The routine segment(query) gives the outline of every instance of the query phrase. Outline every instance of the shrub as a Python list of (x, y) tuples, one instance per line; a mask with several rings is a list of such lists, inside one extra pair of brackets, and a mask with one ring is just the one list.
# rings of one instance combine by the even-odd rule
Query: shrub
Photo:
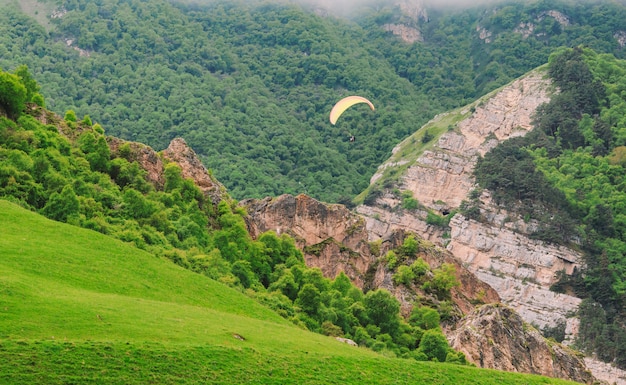
[(441, 362), (445, 362), (450, 348), (445, 336), (437, 329), (432, 329), (425, 331), (419, 345), (419, 351), (425, 354), (429, 360), (435, 360)]
[(396, 285), (402, 284), (409, 287), (415, 278), (415, 275), (410, 267), (405, 265), (403, 265), (398, 267), (396, 274), (393, 275), (393, 280)]
[(440, 315), (436, 310), (431, 308), (427, 306), (423, 306), (419, 307), (417, 306), (413, 308), (409, 320), (411, 324), (424, 330), (428, 330), (438, 328), (440, 324)]
[(388, 251), (385, 257), (385, 260), (387, 264), (387, 269), (392, 270), (396, 267), (397, 263), (398, 262), (396, 253), (391, 250), (389, 251)]
[(420, 279), (426, 275), (430, 270), (430, 266), (429, 265), (423, 258), (419, 257), (410, 267), (414, 274), (416, 279)]
[(329, 336), (335, 337), (339, 337), (343, 336), (343, 332), (341, 328), (340, 327), (333, 324), (332, 322), (328, 321), (324, 321), (321, 326), (323, 334)]

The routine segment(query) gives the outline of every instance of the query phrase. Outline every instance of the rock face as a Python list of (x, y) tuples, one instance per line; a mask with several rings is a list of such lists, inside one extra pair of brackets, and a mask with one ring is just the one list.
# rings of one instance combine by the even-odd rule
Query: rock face
[(457, 329), (448, 336), (451, 346), (456, 349), (463, 352), (470, 361), (484, 367), (507, 371), (539, 374), (544, 376), (568, 379), (582, 383), (591, 384), (595, 379), (587, 369), (582, 359), (559, 344), (551, 343), (544, 339), (537, 330), (524, 323), (520, 316), (509, 307), (503, 306), (486, 305), (479, 308), (460, 323)]
[(476, 276), (494, 288), (508, 305), (516, 309), (526, 321), (540, 328), (551, 327), (564, 323), (568, 340), (578, 332), (578, 320), (569, 315), (575, 312), (581, 300), (575, 297), (550, 291), (549, 286), (554, 283), (556, 271), (562, 271), (571, 274), (581, 256), (571, 250), (550, 245), (526, 237), (523, 233), (517, 232), (503, 226), (469, 220), (458, 214), (450, 221), (451, 239), (447, 247), (456, 257), (463, 261)]
[[(558, 294), (549, 290), (558, 271), (572, 272), (582, 258), (578, 253), (570, 249), (546, 244), (529, 238), (535, 227), (533, 223), (529, 223), (493, 203), (487, 190), (478, 198), (482, 222), (473, 221), (457, 213), (446, 228), (430, 225), (426, 222), (428, 211), (449, 212), (458, 208), (472, 193), (477, 186), (472, 175), (477, 159), (502, 141), (517, 136), (525, 135), (532, 127), (532, 115), (538, 106), (549, 100), (550, 83), (540, 71), (536, 71), (495, 92), (486, 99), (455, 113), (462, 118), (439, 137), (438, 141), (414, 160), (397, 157), (415, 142), (415, 138), (409, 138), (395, 148), (393, 155), (372, 178), (371, 183), (379, 183), (387, 168), (403, 166), (403, 174), (391, 188), (388, 182), (374, 204), (359, 206), (356, 211), (366, 217), (366, 227), (372, 239), (400, 230), (414, 232), (436, 244), (444, 246), (469, 270), (497, 291), (503, 303), (520, 314), (522, 320), (540, 328), (566, 325), (567, 343), (577, 334), (578, 322), (571, 316), (577, 309), (580, 299), (564, 294)], [(468, 352), (468, 357), (478, 365), (499, 369), (513, 370), (579, 379), (587, 378), (580, 371), (568, 372), (568, 363), (552, 362), (544, 347), (518, 352), (516, 345), (502, 346), (497, 339), (492, 351), (492, 360), (481, 356), (471, 347), (480, 339), (490, 338), (492, 321), (474, 330), (467, 329), (463, 337), (454, 337), (455, 348)], [(402, 209), (402, 198), (393, 190), (410, 193), (424, 208), (414, 210)], [(433, 118), (428, 127), (452, 120), (451, 113)]]
[(420, 22), (428, 22), (429, 18), (425, 6), (421, 0), (398, 0), (393, 3), (394, 5), (399, 8), (402, 15), (402, 19), (395, 22), (382, 25), (382, 28), (386, 31), (391, 32), (405, 42), (410, 44), (424, 41), (419, 25)]
[[(385, 288), (395, 295), (400, 301), (404, 312), (408, 314), (416, 297), (415, 288), (398, 287), (393, 284), (392, 275), (383, 265), (378, 263), (378, 257), (388, 251), (401, 245), (405, 236), (402, 230), (389, 232), (375, 248), (370, 243), (370, 235), (363, 217), (348, 210), (342, 205), (325, 204), (302, 194), (295, 197), (288, 195), (260, 200), (244, 200), (239, 203), (248, 210), (248, 227), (252, 236), (256, 237), (265, 231), (272, 230), (278, 233), (287, 233), (295, 239), (298, 247), (305, 251), (305, 259), (308, 266), (320, 268), (326, 277), (333, 278), (342, 271), (359, 287), (368, 289)], [(462, 285), (452, 291), (453, 300), (462, 315), (472, 311), (476, 302), (485, 303), (499, 302), (499, 297), (492, 288), (480, 281), (446, 250), (427, 243), (420, 242), (420, 255), (433, 269), (444, 263), (455, 264), (458, 280)]]
[[(111, 153), (117, 156), (123, 157), (130, 161), (136, 161), (147, 173), (146, 178), (158, 188), (162, 188), (165, 182), (163, 172), (164, 166), (161, 157), (150, 147), (140, 143), (134, 142), (128, 142), (118, 138), (112, 137), (108, 137), (107, 140)], [(128, 154), (122, 154), (123, 150), (120, 148), (123, 146), (128, 146)]]
[(185, 178), (191, 178), (206, 196), (210, 196), (215, 205), (226, 196), (226, 190), (224, 186), (211, 175), (193, 150), (186, 143), (182, 138), (175, 138), (170, 143), (167, 149), (163, 151), (164, 158), (179, 165), (182, 170), (182, 176)]
[(420, 30), (406, 25), (400, 24), (393, 24), (384, 24), (382, 27), (384, 30), (392, 33), (400, 37), (404, 41), (408, 43), (422, 42), (423, 38)]
[(165, 182), (164, 175), (164, 169), (165, 165), (164, 161), (178, 164), (181, 168), (181, 173), (183, 178), (191, 178), (204, 194), (209, 197), (215, 205), (227, 195), (225, 187), (211, 175), (195, 153), (186, 143), (182, 138), (177, 138), (172, 140), (168, 148), (162, 152), (162, 156), (150, 147), (140, 143), (134, 142), (129, 142), (113, 137), (108, 137), (107, 140), (111, 153), (124, 158), (130, 161), (136, 161), (147, 173), (146, 178), (158, 188), (162, 188)]
[(362, 288), (365, 282), (365, 274), (375, 259), (371, 254), (363, 218), (354, 215), (342, 205), (335, 205), (325, 204), (302, 194), (295, 197), (290, 195), (283, 195), (275, 199), (267, 198), (260, 200), (244, 200), (239, 203), (246, 208), (249, 216), (247, 221), (250, 234), (255, 238), (262, 233), (271, 230), (278, 234), (287, 233), (295, 239), (298, 247), (304, 249), (309, 246), (318, 245), (319, 252), (315, 254), (310, 253), (304, 254), (308, 266), (319, 267), (327, 277), (334, 278), (340, 271), (344, 271), (356, 285)]
[[(397, 229), (416, 232), (425, 238), (444, 245), (470, 270), (496, 290), (504, 302), (520, 312), (525, 321), (543, 327), (566, 323), (566, 331), (569, 338), (577, 332), (577, 320), (567, 316), (576, 310), (580, 300), (571, 296), (551, 292), (548, 287), (555, 282), (555, 274), (563, 269), (570, 274), (580, 259), (580, 255), (572, 250), (557, 247), (529, 239), (532, 226), (492, 203), (487, 191), (481, 198), (481, 215), (487, 219), (483, 222), (471, 221), (458, 214), (450, 222), (449, 238), (443, 238), (444, 231), (424, 223), (425, 212), (388, 210), (401, 204), (401, 199), (388, 194), (379, 198), (376, 205), (359, 207), (357, 211), (367, 217), (367, 228), (377, 236), (383, 237), (385, 233)], [(476, 186), (472, 175), (478, 156), (483, 155), (501, 141), (525, 134), (532, 128), (532, 115), (538, 106), (549, 100), (548, 92), (550, 85), (541, 72), (535, 72), (517, 80), (495, 93), (487, 100), (464, 112), (469, 116), (460, 121), (455, 129), (442, 134), (437, 143), (408, 167), (397, 188), (411, 193), (425, 207), (437, 211), (457, 209)], [(380, 171), (394, 165), (382, 164)], [(447, 118), (443, 115), (434, 119), (435, 121)], [(380, 174), (373, 177), (372, 182), (379, 178)]]

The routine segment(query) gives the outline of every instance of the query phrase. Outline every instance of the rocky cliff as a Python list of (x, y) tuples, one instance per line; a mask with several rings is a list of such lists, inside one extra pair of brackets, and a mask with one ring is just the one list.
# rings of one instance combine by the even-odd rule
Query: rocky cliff
[[(396, 295), (401, 302), (404, 312), (408, 314), (417, 295), (416, 291), (392, 283), (392, 275), (378, 259), (389, 250), (401, 245), (406, 235), (401, 231), (393, 231), (378, 239), (372, 239), (364, 218), (348, 210), (342, 205), (325, 204), (305, 195), (294, 196), (284, 195), (277, 198), (268, 198), (261, 200), (250, 199), (240, 202), (248, 211), (248, 226), (253, 238), (270, 229), (279, 233), (287, 233), (295, 239), (297, 244), (304, 252), (307, 265), (320, 268), (326, 277), (333, 278), (342, 270), (358, 287), (369, 289), (384, 287)], [(422, 242), (420, 248), (420, 255), (434, 269), (445, 263), (454, 263), (461, 286), (453, 290), (453, 300), (460, 314), (466, 314), (473, 310), (475, 303), (490, 303), (499, 302), (499, 297), (493, 289), (479, 280), (445, 249), (438, 248), (428, 243)]]
[[(247, 210), (249, 215), (247, 221), (250, 233), (255, 237), (268, 230), (291, 235), (304, 252), (307, 265), (320, 268), (326, 277), (333, 278), (342, 270), (359, 286), (366, 289), (385, 288), (394, 294), (401, 302), (403, 313), (407, 316), (415, 300), (426, 295), (417, 288), (394, 284), (391, 273), (378, 259), (388, 251), (401, 245), (406, 234), (403, 229), (387, 227), (388, 231), (380, 238), (369, 230), (365, 218), (348, 210), (342, 205), (324, 204), (304, 195), (296, 196), (284, 195), (277, 198), (253, 199), (240, 202)], [(521, 317), (511, 308), (499, 306), (499, 295), (488, 285), (478, 279), (449, 251), (421, 238), (419, 244), (419, 254), (433, 269), (449, 262), (455, 266), (457, 279), (462, 284), (451, 292), (455, 309), (451, 321), (446, 324), (446, 332), (453, 347), (465, 353), (470, 361), (482, 367), (539, 374), (590, 383), (594, 380), (581, 359), (565, 348), (544, 339), (538, 331), (523, 322)], [(487, 304), (477, 311), (476, 305)], [(496, 309), (497, 315), (485, 309)], [(482, 352), (490, 342), (490, 350)], [(501, 335), (506, 335), (509, 339), (503, 339)]]
[(449, 334), (449, 339), (452, 347), (463, 352), (470, 361), (475, 362), (482, 367), (487, 367), (505, 371), (539, 374), (551, 377), (565, 378), (584, 383), (592, 383), (594, 379), (590, 372), (586, 370), (582, 357), (560, 344), (546, 342), (539, 331), (525, 323), (517, 313), (509, 307), (498, 305), (486, 305), (479, 308), (467, 317), (458, 325), (457, 329)]
[[(577, 334), (578, 322), (574, 315), (581, 300), (572, 296), (554, 293), (549, 289), (559, 271), (571, 273), (581, 260), (581, 255), (574, 250), (530, 239), (534, 226), (492, 202), (489, 191), (477, 194), (472, 173), (478, 158), (502, 141), (515, 136), (524, 135), (532, 128), (532, 116), (537, 107), (548, 100), (552, 91), (549, 80), (538, 70), (517, 80), (471, 105), (436, 117), (423, 128), (395, 148), (391, 157), (372, 178), (370, 189), (379, 191), (375, 199), (357, 208), (358, 212), (366, 217), (366, 227), (374, 237), (384, 237), (386, 233), (399, 229), (415, 232), (448, 250), (481, 280), (496, 290), (504, 303), (519, 313), (524, 321), (541, 329), (565, 326), (567, 344)], [(458, 213), (451, 218), (447, 227), (429, 223), (428, 215), (456, 212), (463, 203), (472, 199), (476, 202), (482, 218), (480, 222), (469, 219)], [(530, 366), (517, 365), (505, 355), (499, 355), (497, 365), (484, 359), (475, 363), (489, 367), (501, 367), (506, 362), (517, 370), (528, 371)], [(441, 133), (435, 142), (419, 148), (418, 141), (426, 130)], [(403, 198), (410, 195), (420, 203), (419, 209), (409, 210), (403, 208)], [(455, 344), (471, 343), (467, 340), (456, 340)]]
[[(398, 183), (390, 188), (372, 205), (359, 207), (358, 211), (367, 217), (367, 227), (380, 236), (394, 227), (416, 232), (424, 237), (443, 245), (481, 279), (496, 289), (504, 302), (518, 311), (526, 321), (542, 328), (565, 323), (569, 337), (576, 333), (576, 320), (568, 315), (575, 312), (580, 300), (570, 296), (551, 292), (548, 287), (555, 282), (556, 273), (562, 270), (571, 273), (581, 257), (576, 251), (529, 239), (528, 234), (533, 226), (491, 203), (488, 191), (479, 197), (483, 222), (476, 222), (457, 214), (449, 223), (449, 230), (427, 225), (424, 210), (451, 211), (459, 208), (476, 187), (472, 174), (477, 159), (503, 140), (527, 133), (531, 128), (532, 114), (539, 105), (548, 101), (550, 85), (539, 70), (515, 81), (484, 99), (457, 112), (462, 117), (451, 130), (444, 132), (435, 143), (409, 164), (402, 159), (394, 158), (380, 167), (379, 172), (372, 179), (373, 183), (383, 177), (383, 171), (401, 164), (406, 168)], [(389, 192), (394, 189), (408, 192), (424, 206), (423, 211), (389, 210), (402, 204), (401, 198)], [(399, 152), (414, 142), (409, 138), (394, 151)], [(446, 119), (446, 115), (435, 118), (431, 125)]]

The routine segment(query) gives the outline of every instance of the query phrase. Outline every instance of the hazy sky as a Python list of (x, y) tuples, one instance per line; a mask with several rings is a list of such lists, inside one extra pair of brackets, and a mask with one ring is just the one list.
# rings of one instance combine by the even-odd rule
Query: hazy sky
[(358, 13), (359, 9), (365, 7), (380, 6), (404, 2), (405, 3), (428, 6), (429, 8), (436, 7), (449, 7), (462, 8), (474, 6), (481, 4), (496, 3), (505, 1), (507, 0), (282, 0), (289, 2), (318, 6), (328, 10), (346, 15)]

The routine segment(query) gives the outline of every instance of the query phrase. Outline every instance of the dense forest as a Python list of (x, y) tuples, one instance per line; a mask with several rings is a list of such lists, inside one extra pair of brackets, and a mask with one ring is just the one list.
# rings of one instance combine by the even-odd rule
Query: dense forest
[[(295, 5), (258, 1), (222, 1), (191, 2), (99, 0), (94, 1), (47, 2), (41, 9), (21, 9), (8, 0), (0, 15), (0, 67), (10, 71), (26, 63), (47, 96), (47, 107), (62, 115), (69, 109), (82, 116), (88, 114), (111, 135), (152, 145), (157, 150), (165, 148), (173, 137), (183, 136), (236, 199), (304, 192), (323, 201), (347, 203), (368, 186), (369, 178), (399, 141), (415, 131), (436, 114), (464, 104), (546, 62), (555, 47), (585, 44), (599, 52), (625, 56), (614, 34), (624, 29), (625, 7), (615, 3), (586, 4), (567, 2), (508, 3), (489, 12), (483, 6), (459, 10), (428, 8), (428, 20), (412, 20), (388, 2), (371, 1), (348, 18)], [(350, 109), (336, 126), (328, 124), (328, 113), (334, 102), (349, 94), (360, 94), (374, 101), (376, 113)], [(380, 27), (388, 23), (405, 23), (420, 30), (424, 41), (408, 44)], [(545, 14), (552, 9), (567, 15), (567, 24)], [(42, 22), (40, 13), (56, 9), (55, 17)], [(518, 26), (533, 24), (532, 33), (521, 33)], [(481, 38), (480, 28), (490, 32), (489, 38)]]
[(140, 167), (128, 142), (112, 153), (107, 143), (102, 127), (87, 116), (80, 119), (70, 109), (62, 120), (43, 109), (45, 101), (26, 67), (21, 65), (15, 73), (0, 72), (0, 198), (11, 201), (55, 220), (91, 229), (132, 244), (157, 256), (241, 290), (301, 327), (323, 334), (350, 338), (362, 346), (406, 358), (466, 364), (464, 355), (451, 349), (440, 327), (440, 318), (449, 316), (450, 290), (457, 284), (453, 267), (446, 265), (433, 270), (419, 256), (421, 245), (410, 235), (402, 245), (390, 253), (397, 260), (414, 261), (410, 271), (405, 271), (400, 279), (408, 285), (414, 282), (423, 286), (433, 299), (429, 304), (445, 303), (440, 309), (418, 304), (407, 321), (400, 315), (400, 302), (387, 290), (379, 289), (363, 293), (342, 273), (332, 280), (324, 277), (320, 269), (306, 267), (302, 253), (289, 236), (268, 232), (253, 240), (249, 234), (244, 219), (245, 211), (226, 194), (218, 204), (203, 194), (191, 179), (183, 179), (179, 165), (172, 163), (164, 165), (164, 186), (157, 186), (147, 180), (145, 170)]
[(527, 136), (506, 141), (480, 159), (474, 173), (481, 187), (489, 189), (499, 203), (539, 223), (534, 236), (548, 242), (567, 245), (581, 250), (585, 257), (585, 267), (571, 276), (562, 273), (558, 283), (553, 286), (553, 290), (572, 293), (584, 299), (579, 312), (581, 323), (577, 344), (582, 350), (626, 368), (626, 228), (626, 98), (626, 62), (607, 54), (598, 54), (588, 49), (575, 48), (555, 53), (550, 59), (548, 72), (559, 92), (536, 111), (534, 130)]

